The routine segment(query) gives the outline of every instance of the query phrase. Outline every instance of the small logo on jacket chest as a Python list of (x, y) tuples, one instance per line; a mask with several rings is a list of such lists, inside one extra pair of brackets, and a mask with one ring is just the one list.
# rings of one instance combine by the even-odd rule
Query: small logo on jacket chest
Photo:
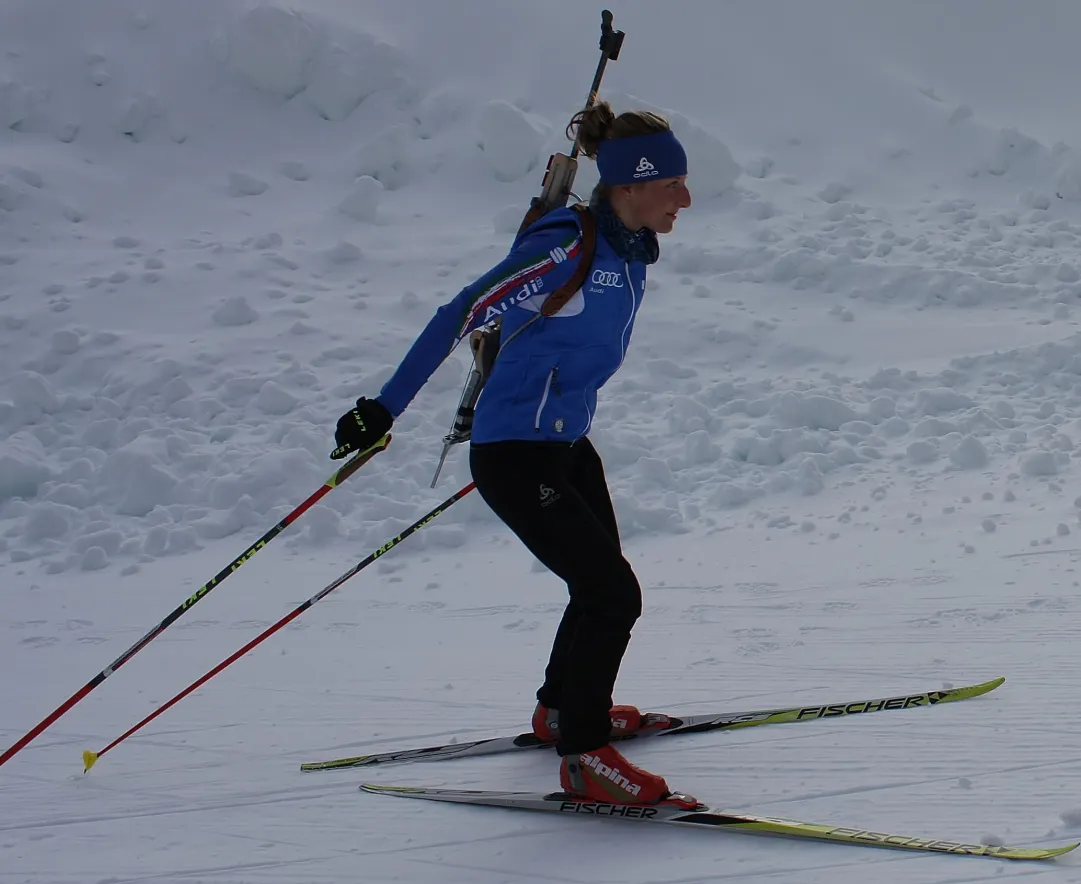
[(589, 293), (604, 294), (608, 288), (615, 288), (622, 289), (624, 286), (624, 280), (623, 275), (618, 272), (609, 270), (596, 269), (592, 273), (590, 280), (591, 284), (588, 289)]
[(619, 272), (597, 269), (592, 272), (591, 281), (594, 285), (606, 287), (610, 287), (623, 288), (623, 276)]

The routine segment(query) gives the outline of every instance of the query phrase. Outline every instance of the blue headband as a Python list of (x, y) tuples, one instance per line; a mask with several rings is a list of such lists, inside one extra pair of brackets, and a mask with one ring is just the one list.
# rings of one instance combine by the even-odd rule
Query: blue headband
[(610, 185), (621, 185), (687, 175), (687, 162), (686, 153), (672, 131), (666, 130), (644, 135), (602, 140), (598, 148), (597, 163), (601, 182)]

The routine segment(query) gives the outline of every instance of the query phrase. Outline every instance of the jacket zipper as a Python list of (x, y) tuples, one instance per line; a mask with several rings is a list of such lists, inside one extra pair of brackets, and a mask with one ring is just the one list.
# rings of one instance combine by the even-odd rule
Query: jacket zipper
[[(624, 265), (625, 278), (628, 284), (628, 289), (631, 299), (630, 311), (627, 321), (621, 334), (621, 358), (619, 363), (613, 373), (617, 372), (624, 362), (626, 354), (626, 335), (629, 327), (634, 318), (635, 312), (636, 297), (633, 283), (629, 269), (629, 265), (625, 260)], [(587, 424), (581, 435), (586, 435), (591, 427), (593, 415), (589, 413), (588, 404), (586, 401), (586, 394), (583, 390), (583, 398), (588, 416)]]
[(546, 404), (549, 394), (552, 389), (555, 379), (557, 371), (557, 367), (553, 367), (550, 371), (545, 384), (543, 395), (536, 413), (535, 420), (535, 431), (540, 433), (540, 425), (541, 415)]
[(621, 334), (621, 359), (616, 371), (622, 366), (626, 353), (626, 335), (629, 327), (634, 318), (635, 312), (636, 294), (629, 269), (629, 265), (625, 262), (624, 267), (625, 273), (625, 277), (628, 283), (629, 291), (631, 298), (631, 307), (627, 322)]

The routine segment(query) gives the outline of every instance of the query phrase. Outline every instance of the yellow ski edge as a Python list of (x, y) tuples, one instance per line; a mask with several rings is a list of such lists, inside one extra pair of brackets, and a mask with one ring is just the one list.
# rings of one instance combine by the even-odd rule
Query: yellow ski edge
[(979, 684), (957, 688), (944, 689), (943, 693), (948, 695), (939, 702), (948, 702), (956, 700), (965, 699), (983, 695), (1001, 686), (1006, 681), (1005, 677), (999, 677)]
[(1017, 860), (1046, 860), (1056, 858), (1081, 846), (1081, 842), (1045, 847), (996, 845), (956, 842), (951, 840), (918, 837), (872, 831), (848, 827), (809, 823), (800, 821), (757, 817), (735, 813), (736, 821), (724, 826), (742, 831), (827, 841), (855, 845), (900, 849), (930, 853), (979, 856)]
[(346, 768), (358, 765), (371, 756), (369, 755), (365, 755), (348, 758), (335, 759), (329, 761), (304, 763), (300, 765), (300, 771), (330, 770), (338, 768)]
[(410, 794), (415, 795), (421, 795), (429, 793), (432, 790), (422, 787), (417, 787), (393, 785), (386, 785), (372, 784), (364, 783), (360, 788), (365, 791), (376, 793)]

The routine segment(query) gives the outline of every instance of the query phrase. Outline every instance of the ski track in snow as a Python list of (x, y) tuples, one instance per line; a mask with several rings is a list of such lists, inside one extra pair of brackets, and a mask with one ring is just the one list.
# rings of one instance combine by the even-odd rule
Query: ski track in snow
[[(813, 704), (1008, 678), (994, 693), (955, 705), (631, 744), (629, 756), (719, 808), (957, 840), (1038, 845), (1081, 838), (1078, 672), (1081, 503), (1074, 464), (1081, 439), (1081, 129), (1074, 121), (1079, 10), (1050, 0), (965, 2), (930, 13), (836, 0), (788, 10), (783, 29), (766, 11), (687, 0), (679, 17), (613, 3), (626, 43), (600, 91), (620, 109), (648, 105), (668, 114), (689, 152), (694, 203), (662, 246), (624, 367), (604, 389), (591, 434), (604, 459), (629, 560), (640, 575), (646, 603), (617, 686), (617, 701), (683, 714)], [(502, 256), (593, 71), (597, 11), (563, 0), (539, 9), (472, 0), (467, 11), (423, 3), (100, 0), (88, 8), (53, 0), (15, 0), (0, 10), (0, 589), (0, 750), (13, 742), (327, 480), (334, 421), (356, 396), (376, 393), (434, 309)], [(1040, 866), (540, 817), (526, 813), (391, 801), (356, 791), (360, 781), (534, 790), (556, 787), (551, 753), (302, 775), (300, 762), (518, 732), (525, 727), (565, 593), (472, 494), (82, 774), (79, 752), (101, 747), (469, 481), (464, 449), (453, 450), (436, 490), (428, 486), (468, 365), (461, 350), (449, 356), (395, 427), (391, 446), (301, 518), (0, 771), (0, 884), (435, 882), (696, 882), (738, 880), (930, 884), (1024, 878), (1081, 882), (1075, 856)], [(584, 160), (574, 190), (587, 195), (597, 174)]]

